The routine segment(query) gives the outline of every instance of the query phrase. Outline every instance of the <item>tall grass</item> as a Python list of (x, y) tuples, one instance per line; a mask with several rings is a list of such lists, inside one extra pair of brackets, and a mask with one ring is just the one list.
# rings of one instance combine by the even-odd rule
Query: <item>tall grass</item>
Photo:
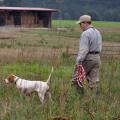
[[(119, 95), (120, 87), (120, 73), (119, 75), (120, 68), (120, 64), (119, 60), (115, 60), (114, 57), (106, 59), (106, 58), (103, 59), (100, 71), (100, 95), (91, 97), (88, 85), (86, 80), (85, 91), (84, 96), (81, 96), (79, 92), (71, 83), (71, 79), (73, 68), (75, 61), (75, 57), (69, 56), (68, 51), (68, 47), (71, 53), (78, 50), (79, 37), (79, 33), (76, 25), (75, 28), (65, 32), (59, 31), (55, 28), (50, 30), (32, 29), (21, 29), (23, 28), (13, 30), (9, 29), (5, 30), (1, 30), (0, 39), (0, 120), (52, 120), (56, 116), (68, 117), (71, 120), (118, 120), (120, 115), (120, 93)], [(20, 93), (16, 88), (14, 84), (5, 85), (4, 79), (10, 74), (14, 74), (21, 78), (32, 80), (38, 80), (46, 81), (51, 70), (51, 66), (54, 66), (54, 70), (50, 84), (50, 90), (52, 94), (52, 102), (47, 98), (43, 106), (42, 106), (37, 95), (33, 92), (33, 97), (29, 98)], [(106, 25), (102, 31), (104, 40), (113, 40), (119, 41), (119, 33), (114, 31), (119, 31), (119, 27), (113, 28), (113, 34), (110, 30), (106, 32)], [(69, 21), (62, 24), (68, 26)], [(73, 24), (74, 20), (70, 23)], [(119, 24), (120, 23), (114, 23)]]
[(6, 85), (3, 80), (4, 80), (6, 76), (10, 73), (13, 73), (18, 76), (25, 79), (36, 80), (41, 80), (46, 81), (47, 78), (51, 70), (51, 65), (50, 64), (34, 63), (29, 64), (25, 63), (8, 64), (2, 65), (0, 71), (1, 75), (0, 88), (0, 119), (3, 120), (10, 120), (8, 119), (17, 120), (28, 120), (26, 119), (35, 120), (52, 120), (53, 117), (58, 116), (64, 116), (69, 117), (73, 120), (80, 120), (78, 119), (87, 120), (102, 120), (100, 119), (107, 120), (112, 120), (120, 115), (119, 110), (120, 112), (120, 106), (119, 108), (120, 100), (120, 93), (119, 95), (120, 87), (120, 82), (119, 84), (120, 74), (119, 76), (120, 66), (119, 61), (110, 61), (108, 62), (103, 62), (102, 66), (101, 67), (101, 75), (100, 80), (101, 78), (100, 87), (100, 96), (91, 98), (91, 95), (89, 91), (88, 85), (86, 83), (85, 90), (85, 94), (82, 98), (79, 93), (74, 86), (71, 85), (71, 77), (74, 63), (72, 62), (68, 64), (64, 63), (58, 64), (57, 66), (53, 64), (54, 68), (54, 73), (53, 73), (50, 85), (50, 89), (52, 94), (52, 98), (53, 100), (51, 103), (47, 98), (43, 107), (41, 104), (36, 94), (33, 94), (32, 98), (30, 99), (19, 93), (17, 89), (16, 90), (15, 85), (9, 84), (11, 85)]

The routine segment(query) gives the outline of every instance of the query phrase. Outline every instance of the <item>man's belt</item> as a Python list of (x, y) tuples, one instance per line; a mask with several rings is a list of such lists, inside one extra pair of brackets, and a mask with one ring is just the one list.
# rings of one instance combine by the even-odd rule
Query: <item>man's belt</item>
[(97, 51), (90, 51), (89, 54), (99, 54), (101, 52)]

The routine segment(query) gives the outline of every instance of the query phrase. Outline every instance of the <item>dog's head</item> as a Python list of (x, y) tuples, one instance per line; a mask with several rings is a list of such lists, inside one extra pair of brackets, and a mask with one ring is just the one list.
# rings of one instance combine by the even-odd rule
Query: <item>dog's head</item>
[(16, 79), (16, 76), (12, 74), (13, 75), (9, 75), (5, 80), (6, 83), (14, 83)]

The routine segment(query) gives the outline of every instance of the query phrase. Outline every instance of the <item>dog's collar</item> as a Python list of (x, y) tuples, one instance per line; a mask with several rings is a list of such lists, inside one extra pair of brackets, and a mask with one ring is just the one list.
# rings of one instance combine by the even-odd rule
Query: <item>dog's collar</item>
[(20, 78), (18, 77), (15, 81), (15, 85), (17, 82)]

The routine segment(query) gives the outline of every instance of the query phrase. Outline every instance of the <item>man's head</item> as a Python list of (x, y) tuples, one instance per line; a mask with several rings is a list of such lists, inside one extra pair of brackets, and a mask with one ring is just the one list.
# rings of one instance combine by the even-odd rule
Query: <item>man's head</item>
[(81, 15), (79, 19), (76, 23), (76, 24), (80, 24), (80, 26), (83, 31), (86, 30), (91, 23), (91, 16), (87, 15), (82, 15), (82, 17)]

